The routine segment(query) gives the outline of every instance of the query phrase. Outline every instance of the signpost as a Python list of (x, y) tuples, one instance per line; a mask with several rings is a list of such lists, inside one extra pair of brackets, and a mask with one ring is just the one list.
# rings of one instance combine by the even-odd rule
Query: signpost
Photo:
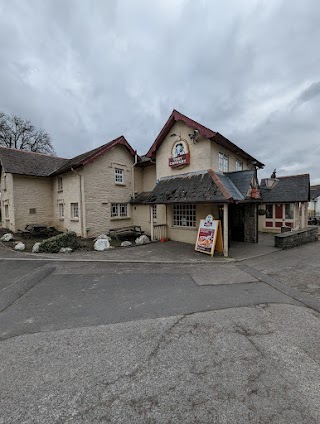
[(195, 250), (204, 253), (209, 254), (213, 257), (215, 249), (219, 252), (223, 253), (223, 247), (222, 234), (221, 221), (214, 219), (212, 215), (208, 215), (205, 219), (200, 220), (200, 223), (196, 243)]

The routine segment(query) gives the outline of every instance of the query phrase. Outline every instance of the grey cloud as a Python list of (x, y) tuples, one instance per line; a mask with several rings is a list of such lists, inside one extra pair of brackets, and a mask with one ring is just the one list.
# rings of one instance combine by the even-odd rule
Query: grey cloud
[(226, 5), (218, 1), (204, 0), (196, 2), (189, 0), (136, 0), (84, 1), (40, 0), (18, 1), (0, 0), (0, 110), (21, 115), (47, 130), (52, 136), (58, 154), (66, 157), (77, 154), (123, 134), (141, 155), (147, 151), (171, 112), (175, 108), (228, 137), (267, 165), (263, 172), (269, 174), (275, 166), (284, 173), (311, 171), (314, 179), (320, 179), (317, 159), (320, 129), (318, 117), (320, 113), (318, 71), (320, 67), (320, 56), (316, 54), (320, 39), (320, 6), (317, 1), (291, 2), (276, 0), (265, 2), (258, 0), (229, 1)]
[(313, 83), (301, 93), (297, 100), (297, 102), (298, 104), (307, 102), (311, 100), (320, 95), (320, 81)]

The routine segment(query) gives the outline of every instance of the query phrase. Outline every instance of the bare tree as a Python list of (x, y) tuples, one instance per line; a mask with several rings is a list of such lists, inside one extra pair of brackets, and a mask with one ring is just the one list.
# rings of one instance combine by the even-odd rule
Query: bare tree
[(49, 154), (55, 154), (50, 137), (44, 130), (35, 128), (31, 123), (31, 122), (15, 115), (10, 116), (0, 111), (0, 146), (22, 150), (26, 150), (34, 152), (39, 152)]

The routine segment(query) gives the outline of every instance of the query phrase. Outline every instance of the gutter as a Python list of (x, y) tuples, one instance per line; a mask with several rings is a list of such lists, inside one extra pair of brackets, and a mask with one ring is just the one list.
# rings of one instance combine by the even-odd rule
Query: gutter
[(134, 168), (136, 165), (138, 161), (138, 156), (136, 152), (135, 151), (134, 162), (132, 166), (132, 196), (131, 196), (133, 200), (135, 197), (135, 183), (134, 172)]

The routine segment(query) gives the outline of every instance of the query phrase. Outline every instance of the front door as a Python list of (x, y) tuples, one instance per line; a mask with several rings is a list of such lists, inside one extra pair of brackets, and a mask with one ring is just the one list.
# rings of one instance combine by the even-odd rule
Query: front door
[(239, 204), (237, 205), (229, 205), (229, 221), (230, 237), (231, 241), (238, 241), (243, 242), (244, 240), (244, 224), (245, 216), (244, 209), (245, 205)]

